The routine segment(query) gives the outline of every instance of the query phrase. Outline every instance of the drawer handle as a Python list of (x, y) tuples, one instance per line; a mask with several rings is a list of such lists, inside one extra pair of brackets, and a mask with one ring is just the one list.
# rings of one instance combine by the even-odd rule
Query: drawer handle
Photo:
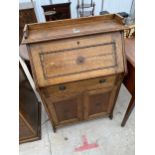
[(85, 62), (85, 58), (83, 56), (79, 56), (76, 61), (77, 64), (83, 64)]
[(66, 86), (62, 85), (60, 87), (59, 85), (59, 90), (63, 91), (66, 90)]
[(99, 80), (99, 83), (101, 84), (106, 82), (106, 79), (103, 79)]

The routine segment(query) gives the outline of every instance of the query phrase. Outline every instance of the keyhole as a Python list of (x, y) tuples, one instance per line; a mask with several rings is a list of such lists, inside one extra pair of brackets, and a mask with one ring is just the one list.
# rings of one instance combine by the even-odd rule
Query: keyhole
[(79, 43), (81, 42), (77, 41), (77, 45), (81, 44)]

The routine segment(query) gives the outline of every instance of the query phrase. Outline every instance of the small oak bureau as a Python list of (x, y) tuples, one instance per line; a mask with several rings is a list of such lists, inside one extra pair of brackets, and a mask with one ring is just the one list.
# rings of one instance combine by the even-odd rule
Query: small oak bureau
[(112, 118), (113, 114), (113, 111), (121, 84), (125, 73), (126, 73), (126, 62), (124, 52), (124, 31), (125, 27), (123, 24), (122, 19), (119, 15), (111, 14), (109, 15), (99, 16), (76, 19), (70, 19), (38, 24), (30, 24), (26, 26), (22, 43), (27, 45), (33, 75), (37, 89), (40, 94), (49, 117), (53, 125), (54, 131), (58, 127), (68, 124), (92, 119), (99, 117), (108, 117)]

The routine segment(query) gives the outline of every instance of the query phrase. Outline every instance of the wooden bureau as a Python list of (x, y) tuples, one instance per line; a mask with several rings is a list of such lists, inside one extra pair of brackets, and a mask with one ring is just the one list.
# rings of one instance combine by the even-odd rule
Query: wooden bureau
[(37, 89), (40, 94), (55, 131), (56, 128), (70, 123), (83, 121), (99, 117), (108, 116), (112, 119), (113, 111), (121, 84), (125, 73), (126, 73), (126, 62), (124, 52), (124, 42), (123, 31), (125, 27), (120, 16), (113, 14), (109, 15), (92, 17), (52, 22), (37, 24), (33, 24), (27, 25), (26, 33), (22, 43), (27, 45), (29, 51), (30, 61), (35, 82)]

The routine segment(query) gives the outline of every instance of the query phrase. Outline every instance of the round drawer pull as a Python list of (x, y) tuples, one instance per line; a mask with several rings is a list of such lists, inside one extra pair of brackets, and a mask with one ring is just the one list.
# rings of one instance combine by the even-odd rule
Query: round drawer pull
[(77, 41), (77, 45), (81, 44), (80, 43), (80, 41)]
[(99, 83), (101, 84), (106, 82), (106, 79), (103, 79), (99, 80)]
[(79, 56), (76, 61), (77, 64), (83, 64), (85, 62), (85, 58), (83, 56)]
[(63, 91), (66, 90), (66, 86), (62, 85), (60, 85), (59, 88), (59, 90)]

